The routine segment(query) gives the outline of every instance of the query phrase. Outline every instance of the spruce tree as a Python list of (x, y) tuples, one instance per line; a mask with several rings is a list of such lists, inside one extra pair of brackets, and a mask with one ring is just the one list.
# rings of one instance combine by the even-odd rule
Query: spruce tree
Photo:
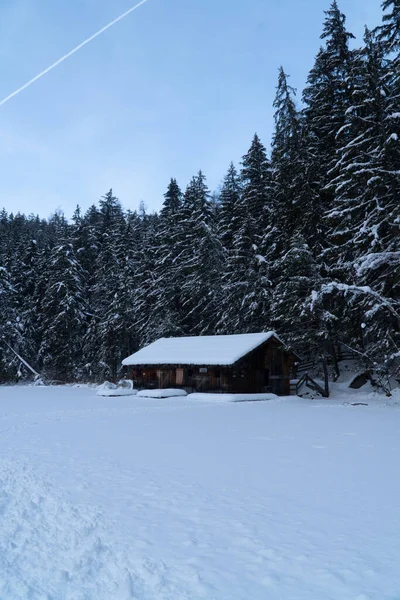
[(219, 198), (219, 204), (218, 225), (219, 235), (222, 245), (227, 257), (232, 252), (234, 239), (240, 229), (241, 223), (240, 206), (242, 190), (240, 180), (235, 166), (232, 162), (225, 176)]
[(177, 264), (181, 286), (180, 304), (182, 311), (182, 326), (186, 334), (198, 335), (211, 332), (215, 326), (217, 310), (216, 303), (220, 278), (222, 251), (220, 243), (218, 239), (213, 210), (210, 200), (210, 195), (204, 174), (200, 171), (191, 181), (186, 189), (180, 213), (178, 250), (179, 255)]
[(325, 46), (321, 48), (316, 58), (315, 64), (309, 75), (303, 95), (304, 108), (303, 117), (304, 143), (306, 147), (307, 172), (309, 177), (306, 181), (303, 196), (304, 205), (302, 231), (310, 243), (315, 254), (319, 254), (326, 241), (326, 230), (323, 214), (332, 208), (333, 194), (329, 186), (331, 179), (330, 171), (335, 164), (337, 145), (337, 134), (344, 125), (346, 111), (351, 106), (351, 69), (353, 54), (349, 48), (349, 42), (354, 36), (345, 29), (345, 15), (341, 13), (335, 0), (327, 12), (321, 37), (325, 42)]
[(0, 383), (15, 378), (17, 369), (16, 368), (14, 355), (10, 352), (4, 342), (13, 345), (16, 335), (16, 329), (17, 321), (15, 309), (16, 299), (15, 291), (11, 284), (9, 272), (4, 267), (0, 266)]
[[(378, 30), (378, 38), (382, 46), (385, 58), (384, 70), (382, 80), (385, 96), (385, 128), (384, 133), (385, 139), (382, 151), (383, 160), (386, 173), (386, 188), (383, 192), (384, 197), (382, 202), (386, 211), (391, 213), (392, 221), (385, 231), (388, 242), (388, 249), (392, 251), (399, 251), (399, 242), (398, 244), (400, 221), (400, 173), (399, 169), (400, 159), (400, 4), (399, 0), (385, 0), (382, 5), (383, 11), (383, 25)], [(389, 238), (393, 238), (390, 244)]]
[(41, 309), (40, 324), (42, 333), (42, 337), (39, 355), (44, 374), (51, 379), (58, 379), (64, 381), (79, 379), (81, 375), (82, 343), (85, 332), (87, 320), (87, 309), (82, 282), (82, 270), (76, 258), (72, 245), (68, 243), (63, 243), (52, 250), (47, 270), (47, 282)]
[(290, 238), (299, 226), (301, 211), (299, 205), (299, 196), (302, 185), (300, 179), (303, 173), (302, 155), (300, 146), (301, 134), (300, 118), (295, 103), (296, 90), (288, 84), (288, 76), (281, 66), (279, 73), (277, 91), (274, 106), (276, 110), (274, 117), (275, 123), (275, 129), (272, 144), (273, 202), (272, 226), (270, 236), (277, 255), (287, 248)]
[(89, 230), (90, 235), (94, 234), (96, 242), (95, 255), (95, 261), (93, 265), (94, 276), (90, 279), (88, 293), (91, 305), (91, 320), (85, 338), (85, 366), (94, 375), (98, 373), (107, 374), (111, 378), (115, 377), (117, 372), (120, 367), (119, 360), (118, 340), (113, 323), (114, 314), (110, 311), (116, 294), (118, 294), (121, 286), (122, 259), (125, 251), (125, 239), (124, 235), (125, 223), (123, 211), (119, 201), (111, 190), (100, 199), (100, 208), (97, 214), (91, 210), (91, 216), (95, 219), (94, 231)]
[(302, 235), (296, 233), (291, 239), (288, 249), (273, 265), (274, 287), (271, 302), (271, 312), (273, 316), (273, 326), (302, 357), (315, 357), (319, 350), (319, 333), (320, 323), (316, 315), (311, 315), (308, 309), (309, 299), (312, 292), (320, 287), (321, 282), (318, 265)]
[(222, 300), (220, 304), (218, 330), (224, 333), (231, 331), (239, 332), (248, 332), (262, 330), (269, 326), (269, 313), (270, 285), (268, 267), (265, 256), (269, 249), (266, 246), (267, 235), (273, 228), (272, 178), (270, 165), (265, 148), (256, 133), (253, 139), (249, 152), (243, 157), (240, 177), (241, 191), (236, 203), (235, 212), (235, 220), (238, 225), (233, 235), (232, 248), (226, 264), (222, 290)]
[(179, 275), (180, 233), (180, 217), (183, 195), (176, 179), (172, 178), (164, 197), (164, 202), (160, 212), (159, 223), (153, 240), (155, 265), (153, 282), (154, 298), (155, 303), (152, 321), (152, 338), (167, 337), (178, 335), (182, 332), (181, 325), (181, 308), (180, 304), (181, 282)]
[(266, 227), (270, 226), (272, 183), (272, 176), (270, 163), (267, 156), (266, 150), (257, 134), (255, 134), (250, 148), (247, 154), (243, 156), (240, 176), (242, 188), (242, 216), (248, 220), (254, 243), (260, 247), (261, 243)]
[(330, 229), (329, 233), (330, 249), (327, 255), (335, 271), (344, 281), (352, 282), (355, 274), (353, 266), (355, 261), (369, 252), (382, 251), (386, 245), (383, 238), (386, 220), (392, 218), (386, 211), (382, 211), (383, 194), (386, 176), (383, 158), (385, 110), (384, 91), (382, 84), (383, 57), (380, 46), (367, 29), (365, 37), (365, 47), (355, 54), (351, 71), (353, 91), (352, 98), (353, 102), (346, 113), (344, 124), (337, 137), (338, 141), (337, 162), (332, 172), (333, 176), (331, 186), (335, 194), (335, 200), (331, 209), (327, 215), (327, 223)]

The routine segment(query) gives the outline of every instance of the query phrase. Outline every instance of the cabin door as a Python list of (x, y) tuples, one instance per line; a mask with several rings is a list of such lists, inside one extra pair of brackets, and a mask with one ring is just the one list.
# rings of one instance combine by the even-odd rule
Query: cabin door
[(270, 384), (270, 386), (271, 392), (279, 396), (281, 396), (285, 395), (285, 381), (282, 377), (278, 377), (274, 376), (276, 377), (271, 377)]
[(184, 382), (184, 369), (182, 368), (177, 368), (176, 371), (176, 385), (179, 386), (183, 386)]

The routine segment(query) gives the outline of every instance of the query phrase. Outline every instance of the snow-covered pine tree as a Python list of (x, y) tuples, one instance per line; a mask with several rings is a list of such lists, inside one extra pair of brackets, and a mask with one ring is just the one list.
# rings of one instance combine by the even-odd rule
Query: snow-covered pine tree
[(225, 176), (219, 198), (219, 203), (218, 226), (219, 235), (226, 257), (228, 257), (232, 251), (234, 238), (240, 229), (241, 224), (241, 220), (239, 212), (239, 205), (242, 193), (241, 184), (237, 170), (232, 161)]
[(272, 231), (273, 223), (272, 178), (270, 165), (265, 148), (256, 133), (253, 139), (249, 152), (243, 157), (240, 176), (241, 192), (237, 200), (235, 210), (237, 227), (233, 235), (232, 250), (225, 268), (223, 283), (223, 301), (220, 305), (218, 331), (250, 332), (265, 329), (269, 324), (270, 283), (265, 255), (271, 249), (266, 247), (266, 232)]
[(335, 163), (337, 144), (337, 135), (343, 126), (346, 112), (351, 103), (351, 77), (352, 52), (349, 47), (349, 42), (354, 36), (345, 29), (345, 16), (339, 9), (335, 0), (327, 12), (321, 39), (325, 39), (325, 46), (321, 48), (316, 58), (315, 64), (308, 77), (307, 85), (303, 93), (303, 101), (305, 105), (303, 112), (303, 140), (306, 150), (308, 178), (303, 198), (309, 200), (304, 204), (302, 230), (315, 255), (319, 254), (326, 241), (326, 229), (323, 217), (326, 211), (331, 209), (333, 200), (332, 190), (327, 186), (330, 182), (330, 171)]
[(64, 381), (69, 381), (81, 378), (82, 343), (87, 323), (87, 305), (84, 295), (82, 270), (76, 258), (72, 244), (65, 242), (54, 247), (51, 252), (45, 275), (46, 279), (45, 291), (41, 306), (40, 324), (42, 336), (39, 355), (44, 375), (51, 379), (58, 379)]
[(384, 13), (382, 26), (377, 32), (385, 57), (383, 80), (383, 86), (385, 93), (385, 140), (383, 150), (383, 160), (387, 175), (386, 186), (383, 203), (385, 210), (390, 211), (392, 218), (392, 223), (385, 232), (388, 240), (392, 236), (394, 244), (388, 243), (388, 250), (399, 251), (400, 213), (400, 172), (399, 168), (400, 160), (400, 0), (385, 0), (382, 5)]
[[(383, 45), (385, 51), (387, 55), (391, 55), (391, 57), (398, 65), (400, 46), (400, 0), (384, 0), (382, 3), (382, 9), (384, 13), (382, 18), (383, 24), (377, 30), (379, 38)], [(392, 72), (395, 77), (399, 77), (398, 72)]]
[(181, 321), (181, 308), (180, 304), (181, 282), (179, 274), (180, 232), (180, 217), (183, 195), (176, 179), (172, 178), (164, 195), (164, 202), (160, 212), (159, 222), (153, 239), (155, 264), (153, 285), (154, 293), (154, 308), (151, 321), (151, 332), (150, 337), (154, 339), (182, 334)]
[(320, 351), (320, 323), (317, 314), (310, 314), (308, 307), (310, 296), (314, 289), (319, 289), (321, 282), (319, 274), (319, 267), (308, 246), (301, 234), (294, 234), (291, 239), (289, 248), (279, 259), (275, 261), (273, 267), (275, 283), (271, 302), (271, 311), (274, 327), (302, 357), (315, 358)]
[[(137, 234), (133, 225), (132, 214), (129, 219), (121, 224), (120, 234), (121, 238), (120, 243), (115, 245), (115, 256), (114, 267), (116, 271), (113, 280), (113, 292), (110, 296), (109, 305), (105, 310), (104, 317), (99, 319), (99, 332), (103, 347), (103, 352), (100, 358), (100, 363), (104, 363), (109, 366), (112, 379), (122, 375), (122, 360), (127, 356), (133, 353), (143, 341), (140, 338), (140, 320), (143, 316), (144, 307), (140, 304), (141, 298), (137, 276), (135, 259), (137, 255), (133, 246), (131, 237)], [(152, 267), (146, 269), (146, 262), (141, 259), (140, 272), (140, 278), (151, 276)], [(136, 226), (140, 227), (138, 215), (135, 215)], [(141, 239), (141, 247), (146, 248), (144, 239)], [(105, 287), (108, 281), (104, 281)], [(107, 347), (107, 355), (104, 351)]]
[(97, 257), (98, 247), (98, 228), (101, 217), (99, 209), (93, 205), (87, 210), (85, 215), (81, 214), (80, 206), (78, 206), (73, 216), (73, 224), (71, 230), (71, 235), (73, 242), (75, 251), (80, 263), (89, 276), (88, 284), (93, 276), (94, 266)]
[(124, 214), (119, 200), (111, 190), (100, 199), (100, 208), (97, 214), (92, 210), (90, 216), (94, 221), (94, 230), (89, 229), (90, 234), (97, 238), (95, 252), (96, 256), (93, 268), (94, 277), (91, 278), (88, 293), (91, 305), (91, 318), (84, 341), (84, 362), (86, 369), (94, 377), (100, 376), (115, 377), (117, 372), (120, 368), (120, 351), (118, 347), (118, 340), (113, 322), (115, 315), (112, 308), (114, 298), (121, 288), (122, 275), (121, 258), (124, 254), (125, 244), (124, 232), (125, 226)]
[(166, 192), (164, 195), (164, 200), (163, 205), (160, 212), (160, 216), (164, 221), (164, 226), (170, 219), (174, 225), (175, 217), (179, 212), (182, 202), (182, 192), (175, 177), (171, 179)]
[(327, 214), (327, 223), (329, 230), (329, 250), (326, 255), (331, 265), (332, 273), (348, 283), (354, 282), (354, 261), (369, 252), (383, 251), (388, 245), (385, 239), (386, 224), (392, 217), (389, 211), (384, 210), (384, 191), (387, 185), (387, 175), (384, 163), (385, 125), (385, 108), (384, 89), (382, 85), (383, 60), (381, 48), (370, 31), (366, 30), (365, 39), (365, 47), (354, 53), (351, 70), (352, 86), (352, 104), (346, 112), (344, 123), (337, 136), (338, 144), (336, 167), (332, 170), (333, 179), (330, 185), (334, 192), (335, 199), (331, 209)]
[[(13, 339), (13, 348), (34, 367), (37, 365), (38, 352), (40, 341), (40, 333), (38, 325), (38, 313), (36, 303), (36, 289), (41, 276), (40, 269), (41, 250), (37, 239), (30, 239), (30, 232), (26, 231), (20, 241), (18, 247), (18, 260), (14, 262), (11, 268), (11, 276), (13, 288), (15, 289), (15, 300), (16, 322), (15, 335)], [(31, 373), (23, 369), (21, 374), (31, 376)]]
[(179, 253), (177, 264), (181, 286), (180, 304), (182, 311), (182, 326), (186, 334), (205, 334), (213, 331), (217, 317), (217, 303), (222, 261), (222, 249), (217, 234), (213, 208), (210, 201), (210, 195), (206, 182), (205, 175), (200, 171), (197, 176), (193, 177), (186, 190), (179, 216), (179, 238), (177, 242)]
[[(388, 100), (391, 94), (381, 39), (366, 29), (364, 48), (353, 53), (351, 76), (353, 93), (352, 104), (346, 112), (344, 125), (338, 135), (338, 150), (336, 167), (331, 171), (335, 176), (331, 184), (335, 192), (335, 203), (327, 215), (329, 249), (325, 255), (330, 264), (330, 276), (334, 282), (325, 281), (322, 305), (331, 304), (329, 313), (338, 324), (336, 335), (344, 342), (383, 364), (395, 351), (394, 332), (396, 328), (395, 320), (388, 328), (393, 330), (390, 336), (387, 330), (388, 322), (394, 320), (384, 307), (385, 300), (389, 305), (395, 303), (400, 281), (400, 226), (398, 202), (396, 188), (398, 177), (393, 169), (392, 153), (397, 148), (388, 129), (389, 122)], [(378, 353), (375, 343), (378, 338), (387, 340)], [(347, 287), (339, 290), (335, 282), (339, 281)], [(367, 316), (374, 313), (373, 327)], [(361, 293), (361, 287), (368, 289), (372, 293)], [(379, 294), (381, 299), (378, 303), (374, 294)]]
[(130, 263), (132, 267), (132, 286), (133, 294), (132, 298), (133, 314), (133, 320), (131, 324), (131, 334), (134, 330), (140, 346), (150, 343), (157, 337), (157, 319), (155, 313), (157, 301), (156, 270), (156, 234), (159, 222), (158, 214), (147, 214), (144, 205), (141, 205), (135, 231), (135, 245), (131, 253)]
[(50, 218), (46, 230), (46, 238), (50, 245), (59, 244), (60, 240), (67, 240), (69, 237), (70, 230), (68, 222), (62, 210), (57, 209), (54, 213)]
[(252, 232), (252, 244), (256, 247), (261, 248), (266, 229), (271, 226), (272, 201), (271, 200), (273, 191), (272, 184), (272, 175), (271, 166), (267, 156), (266, 149), (257, 134), (255, 134), (249, 150), (243, 157), (242, 162), (242, 166), (240, 175), (242, 188), (242, 215), (245, 216), (249, 223), (249, 227)]
[(225, 176), (219, 198), (220, 206), (218, 217), (218, 235), (221, 242), (223, 263), (221, 277), (220, 295), (218, 324), (217, 328), (220, 333), (228, 333), (234, 330), (235, 325), (230, 321), (233, 317), (236, 323), (238, 315), (233, 315), (232, 306), (231, 307), (233, 286), (237, 276), (238, 263), (237, 254), (236, 241), (243, 224), (243, 219), (247, 217), (244, 210), (244, 205), (242, 201), (242, 190), (241, 181), (235, 166), (232, 162)]
[(349, 285), (336, 282), (331, 282), (321, 285), (318, 291), (312, 291), (309, 308), (311, 313), (319, 315), (322, 337), (328, 336), (338, 345), (343, 345), (354, 352), (364, 364), (366, 368), (388, 381), (393, 375), (398, 377), (400, 370), (400, 359), (399, 355), (400, 339), (400, 305), (398, 301), (389, 300), (368, 286)]
[(273, 215), (270, 236), (274, 238), (273, 244), (276, 249), (276, 256), (287, 250), (291, 237), (299, 226), (301, 215), (298, 202), (301, 185), (299, 178), (303, 176), (302, 156), (300, 143), (301, 137), (301, 130), (299, 114), (296, 108), (295, 101), (296, 90), (289, 85), (288, 76), (282, 67), (280, 67), (276, 97), (274, 103), (275, 113), (274, 117), (275, 125), (275, 130), (272, 142), (272, 153), (271, 157), (273, 180)]
[(18, 337), (16, 307), (16, 303), (17, 299), (15, 290), (11, 284), (9, 273), (5, 267), (0, 266), (0, 382), (10, 381), (16, 379), (17, 370), (17, 366), (15, 362), (15, 357), (8, 349), (4, 341), (12, 345)]

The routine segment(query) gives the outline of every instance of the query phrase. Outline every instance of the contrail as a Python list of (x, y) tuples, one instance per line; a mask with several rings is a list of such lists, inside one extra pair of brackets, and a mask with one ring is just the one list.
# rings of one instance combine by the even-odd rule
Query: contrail
[(54, 63), (18, 89), (6, 97), (0, 102), (0, 106), (4, 105), (4, 104), (37, 81), (56, 67), (66, 60), (103, 33), (143, 5), (150, 0), (142, 0), (134, 6), (90, 37), (81, 43), (76, 47)]

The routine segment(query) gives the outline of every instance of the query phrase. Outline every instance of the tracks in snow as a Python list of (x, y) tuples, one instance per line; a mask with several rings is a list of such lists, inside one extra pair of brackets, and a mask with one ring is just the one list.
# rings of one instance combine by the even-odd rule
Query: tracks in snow
[(166, 565), (154, 565), (149, 560), (134, 561), (126, 550), (116, 547), (112, 541), (112, 531), (99, 513), (87, 507), (75, 507), (58, 494), (45, 482), (40, 480), (30, 468), (20, 463), (0, 458), (0, 600), (124, 600), (135, 599), (142, 600), (176, 598), (191, 598), (180, 588), (179, 592), (171, 585), (165, 585), (171, 578)]

